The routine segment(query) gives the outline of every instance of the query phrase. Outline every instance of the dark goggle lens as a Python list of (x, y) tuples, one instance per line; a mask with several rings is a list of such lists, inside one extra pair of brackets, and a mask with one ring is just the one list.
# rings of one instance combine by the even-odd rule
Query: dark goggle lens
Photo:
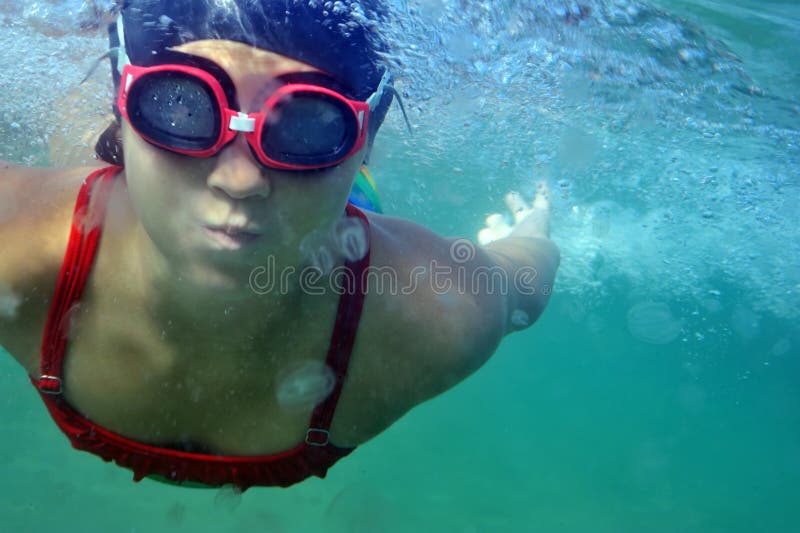
[(219, 136), (221, 120), (220, 113), (214, 93), (206, 83), (190, 75), (179, 72), (161, 72), (151, 74), (137, 81), (131, 89), (128, 99), (130, 117), (133, 124), (142, 134), (163, 145), (185, 150), (203, 150), (213, 146)]
[(351, 109), (342, 102), (333, 98), (318, 94), (300, 94), (291, 95), (268, 112), (267, 120), (261, 139), (262, 150), (271, 158), (286, 163), (308, 165), (322, 165), (335, 162), (347, 155), (358, 138), (358, 125)]

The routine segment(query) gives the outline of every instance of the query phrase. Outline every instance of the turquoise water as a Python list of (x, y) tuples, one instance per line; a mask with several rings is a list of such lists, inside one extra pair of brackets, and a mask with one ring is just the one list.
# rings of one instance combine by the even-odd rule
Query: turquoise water
[[(398, 2), (408, 16), (395, 30), (409, 44), (393, 58), (405, 67), (397, 82), (407, 99), (415, 135), (407, 135), (398, 112), (391, 114), (371, 164), (388, 212), (411, 218), (445, 235), (474, 235), (485, 215), (501, 208), (503, 193), (512, 188), (531, 193), (533, 179), (549, 179), (556, 191), (553, 237), (562, 248), (562, 266), (550, 307), (533, 329), (509, 337), (487, 365), (457, 388), (417, 409), (333, 469), (326, 480), (311, 480), (289, 490), (253, 489), (242, 497), (223, 491), (182, 490), (147, 482), (132, 484), (128, 473), (71, 450), (48, 418), (22, 372), (8, 357), (0, 358), (0, 469), (6, 482), (0, 490), (0, 532), (39, 532), (51, 527), (78, 532), (224, 531), (441, 532), (799, 532), (796, 485), (800, 482), (800, 305), (799, 173), (798, 164), (800, 6), (793, 2), (663, 0), (651, 5), (623, 2), (580, 2), (589, 12), (548, 2)], [(0, 158), (47, 165), (46, 124), (24, 119), (40, 115), (54, 92), (37, 81), (64, 62), (80, 67), (57, 78), (66, 88), (81, 78), (89, 57), (104, 47), (97, 35), (54, 31), (45, 17), (0, 4)], [(29, 50), (21, 67), (15, 47), (23, 37)]]

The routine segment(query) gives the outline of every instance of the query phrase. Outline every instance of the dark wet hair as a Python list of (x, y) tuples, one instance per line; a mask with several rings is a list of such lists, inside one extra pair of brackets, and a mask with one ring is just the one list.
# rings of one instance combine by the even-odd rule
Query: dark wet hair
[[(112, 23), (109, 29), (111, 48), (120, 47), (132, 64), (144, 65), (156, 63), (159, 55), (180, 44), (203, 39), (223, 39), (240, 42), (281, 54), (323, 70), (349, 89), (350, 97), (363, 101), (376, 90), (386, 70), (384, 60), (388, 47), (379, 30), (387, 20), (387, 10), (381, 0), (230, 0), (224, 2), (212, 0), (124, 0), (121, 9), (124, 43), (119, 42), (117, 23)], [(119, 138), (119, 114), (115, 108), (116, 121), (102, 135), (96, 146), (97, 157), (112, 163), (122, 164), (122, 147)], [(371, 116), (368, 137), (373, 140), (392, 102), (392, 91), (387, 91)], [(116, 88), (119, 84), (118, 57), (112, 55), (112, 71)]]

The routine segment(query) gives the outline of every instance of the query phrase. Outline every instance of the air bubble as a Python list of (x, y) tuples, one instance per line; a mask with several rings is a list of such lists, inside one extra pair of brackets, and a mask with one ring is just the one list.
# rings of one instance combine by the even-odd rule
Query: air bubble
[(81, 303), (76, 303), (69, 308), (64, 314), (59, 325), (59, 330), (62, 336), (73, 341), (76, 331), (76, 326), (78, 322), (78, 317), (81, 307)]
[[(82, 207), (76, 211), (73, 217), (73, 224), (83, 235), (87, 234), (96, 229), (101, 227), (104, 221), (105, 213), (103, 209), (98, 209), (92, 202), (87, 206)], [(92, 194), (94, 194), (102, 184), (99, 180), (93, 185)]]
[(627, 317), (629, 331), (632, 336), (643, 342), (651, 344), (667, 344), (675, 340), (680, 333), (681, 323), (676, 320), (667, 304), (659, 302), (644, 302), (631, 307)]
[(238, 508), (242, 501), (242, 490), (233, 485), (225, 485), (218, 491), (214, 499), (215, 508), (229, 512), (233, 512)]
[(739, 305), (734, 310), (730, 320), (734, 331), (742, 338), (748, 340), (755, 338), (760, 333), (760, 316), (751, 310), (743, 306)]
[(294, 365), (287, 371), (279, 375), (275, 394), (280, 406), (286, 409), (306, 409), (313, 408), (329, 396), (335, 385), (336, 378), (334, 372), (322, 361), (303, 361)]
[(369, 251), (369, 245), (367, 231), (361, 219), (356, 217), (348, 217), (340, 220), (334, 228), (333, 233), (334, 241), (339, 252), (349, 261), (357, 261), (363, 259)]
[(331, 272), (335, 266), (333, 254), (331, 253), (330, 249), (325, 246), (321, 246), (307, 254), (307, 257), (312, 267), (316, 269), (323, 274), (327, 274)]
[(512, 325), (516, 328), (521, 329), (528, 327), (531, 323), (529, 314), (522, 310), (518, 309), (513, 311), (512, 315), (511, 320)]
[(301, 241), (300, 250), (309, 265), (323, 274), (330, 273), (334, 266), (334, 258), (331, 252), (324, 236), (318, 231), (314, 231), (308, 235)]
[(21, 303), (21, 299), (11, 288), (4, 284), (0, 283), (0, 319), (15, 319), (17, 315), (19, 307)]
[(788, 338), (783, 338), (775, 343), (771, 349), (769, 353), (773, 356), (778, 357), (782, 357), (791, 351), (792, 345)]

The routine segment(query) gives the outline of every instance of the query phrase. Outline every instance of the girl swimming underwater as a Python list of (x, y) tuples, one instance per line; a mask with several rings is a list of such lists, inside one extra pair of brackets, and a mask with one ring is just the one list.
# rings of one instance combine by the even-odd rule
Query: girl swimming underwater
[(483, 247), (464, 240), (444, 239), (411, 222), (364, 211), (348, 202), (353, 185), (394, 96), (379, 31), (383, 10), (378, 0), (326, 11), (321, 2), (129, 0), (110, 29), (118, 122), (101, 138), (97, 153), (112, 166), (63, 170), (0, 166), (0, 199), (26, 207), (1, 222), (0, 283), (20, 299), (17, 312), (0, 318), (0, 343), (26, 368), (53, 418), (75, 447), (133, 470), (135, 481), (147, 477), (186, 485), (288, 486), (312, 476), (324, 477), (329, 467), (419, 404), (454, 386), (481, 366), (493, 354), (505, 334), (530, 326), (545, 308), (559, 261), (558, 249), (549, 239), (549, 202), (543, 189), (531, 207), (514, 198), (515, 226), (495, 223), (482, 234)]

